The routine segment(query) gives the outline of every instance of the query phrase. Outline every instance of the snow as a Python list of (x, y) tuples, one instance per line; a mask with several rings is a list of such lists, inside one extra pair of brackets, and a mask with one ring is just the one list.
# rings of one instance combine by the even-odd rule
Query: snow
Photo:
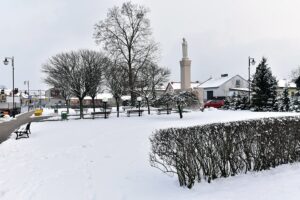
[[(110, 99), (114, 97), (113, 96), (111, 93), (100, 93), (94, 98), (97, 99), (101, 99), (106, 98)], [(92, 100), (92, 97), (88, 96), (85, 96), (84, 99), (87, 100)], [(76, 100), (79, 98), (75, 97), (71, 97), (70, 99), (72, 100)]]
[(0, 123), (9, 121), (13, 119), (14, 118), (9, 116), (9, 115), (5, 115), (2, 117), (0, 117)]
[(234, 77), (235, 76), (228, 76), (224, 77), (221, 77), (213, 79), (211, 79), (205, 82), (198, 87), (202, 88), (213, 88), (218, 87), (225, 83)]
[[(96, 199), (123, 200), (196, 200), (200, 199), (211, 200), (237, 200), (270, 199), (275, 200), (290, 199), (288, 200), (299, 199), (298, 195), (300, 191), (300, 164), (284, 165), (271, 170), (255, 173), (241, 174), (235, 177), (215, 180), (210, 184), (204, 182), (196, 184), (192, 190), (179, 187), (176, 177), (169, 177), (155, 168), (150, 167), (149, 160), (150, 145), (149, 137), (156, 129), (172, 127), (183, 127), (214, 122), (238, 120), (276, 116), (299, 115), (295, 113), (278, 113), (268, 112), (264, 113), (244, 111), (225, 111), (213, 109), (207, 109), (203, 112), (196, 112), (184, 113), (184, 118), (180, 119), (176, 112), (169, 115), (150, 115), (126, 117), (124, 112), (119, 119), (113, 115), (108, 119), (99, 118), (94, 120), (87, 119), (83, 120), (58, 121), (38, 123), (32, 123), (30, 139), (15, 140), (14, 136), (0, 145), (0, 199), (6, 200), (15, 199), (29, 200), (52, 199), (70, 199), (74, 200), (81, 199), (89, 200)], [(52, 110), (44, 110), (45, 114), (51, 114)]]
[[(181, 88), (181, 82), (170, 82), (169, 84), (171, 85), (173, 90), (180, 90)], [(200, 83), (196, 82), (191, 82), (191, 88), (195, 88), (200, 86)]]
[(280, 79), (282, 80), (279, 80), (277, 85), (279, 86), (277, 87), (284, 88), (286, 87), (291, 88), (296, 88), (296, 84), (293, 82), (289, 81), (285, 79)]

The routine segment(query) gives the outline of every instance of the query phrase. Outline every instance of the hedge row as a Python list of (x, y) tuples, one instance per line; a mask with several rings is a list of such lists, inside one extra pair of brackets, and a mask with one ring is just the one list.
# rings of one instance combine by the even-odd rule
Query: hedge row
[(245, 173), (249, 171), (257, 171), (266, 170), (279, 165), (289, 163), (295, 162), (300, 160), (300, 117), (290, 117), (267, 118), (252, 120), (240, 121), (225, 123), (219, 123), (183, 128), (171, 128), (156, 131), (151, 137), (152, 151), (150, 154), (150, 160), (151, 166), (155, 167), (166, 173), (177, 174), (180, 185), (192, 188), (195, 182), (203, 180), (210, 182), (215, 178), (233, 176), (239, 173)]

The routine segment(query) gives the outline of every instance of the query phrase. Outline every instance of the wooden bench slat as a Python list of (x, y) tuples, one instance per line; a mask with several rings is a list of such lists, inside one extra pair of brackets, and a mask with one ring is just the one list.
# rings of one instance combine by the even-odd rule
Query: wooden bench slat
[(130, 117), (130, 114), (135, 113), (141, 114), (141, 116), (144, 111), (144, 110), (140, 109), (142, 110), (138, 110), (134, 109), (135, 110), (130, 109), (132, 110), (127, 110), (127, 116)]
[(108, 118), (111, 112), (109, 111), (110, 112), (105, 112), (101, 111), (99, 112), (92, 112), (91, 114), (93, 117), (94, 120), (96, 114), (97, 115), (104, 115), (105, 117), (105, 113)]
[(169, 109), (165, 108), (160, 108), (157, 110), (157, 114), (159, 114), (159, 115), (163, 113), (165, 110), (166, 112), (166, 114), (170, 114), (172, 110), (172, 108), (167, 108)]

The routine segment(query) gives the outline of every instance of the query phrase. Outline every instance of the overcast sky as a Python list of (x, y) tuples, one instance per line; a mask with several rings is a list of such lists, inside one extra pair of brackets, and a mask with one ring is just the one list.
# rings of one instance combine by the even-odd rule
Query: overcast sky
[[(179, 76), (182, 38), (185, 37), (189, 46), (189, 57), (192, 61), (192, 81), (203, 81), (210, 77), (218, 77), (222, 72), (230, 75), (239, 74), (247, 78), (248, 56), (254, 57), (258, 62), (263, 55), (268, 58), (273, 74), (279, 79), (288, 78), (292, 69), (300, 65), (300, 0), (184, 0), (135, 0), (131, 2), (141, 3), (152, 10), (149, 15), (155, 40), (160, 43), (161, 56), (159, 64), (172, 70), (171, 80), (179, 82)], [(46, 62), (49, 57), (64, 51), (85, 48), (99, 50), (92, 37), (94, 24), (105, 17), (108, 9), (115, 5), (121, 5), (123, 1), (114, 0), (1, 0), (0, 25), (0, 85), (5, 85), (10, 88), (12, 84), (12, 74), (10, 66), (4, 66), (2, 61), (5, 56), (15, 56), (15, 87), (22, 89), (26, 88), (23, 83), (26, 79), (30, 81), (32, 89), (44, 89), (48, 87), (42, 82), (41, 64)]]

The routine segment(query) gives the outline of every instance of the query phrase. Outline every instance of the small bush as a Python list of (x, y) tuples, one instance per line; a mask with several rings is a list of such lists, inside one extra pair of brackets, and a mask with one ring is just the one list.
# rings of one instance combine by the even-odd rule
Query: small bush
[(173, 174), (177, 174), (180, 185), (192, 188), (195, 182), (199, 182), (203, 180), (210, 182), (214, 179), (224, 177), (233, 176), (240, 173), (246, 173), (249, 171), (257, 171), (266, 170), (277, 166), (283, 164), (295, 162), (300, 160), (300, 117), (287, 117), (269, 118), (231, 122), (227, 123), (219, 123), (183, 128), (173, 128), (158, 130), (151, 137), (152, 151), (150, 154), (150, 160), (151, 166), (155, 167), (166, 173)]

